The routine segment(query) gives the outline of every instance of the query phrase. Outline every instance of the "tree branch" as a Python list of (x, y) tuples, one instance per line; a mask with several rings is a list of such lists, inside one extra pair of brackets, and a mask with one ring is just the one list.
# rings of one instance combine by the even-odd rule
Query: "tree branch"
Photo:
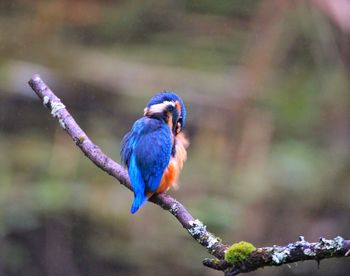
[(300, 236), (298, 241), (289, 244), (285, 246), (281, 246), (265, 247), (259, 248), (254, 251), (243, 261), (232, 265), (223, 260), (217, 261), (219, 260), (205, 259), (203, 262), (204, 265), (217, 270), (224, 271), (226, 276), (232, 276), (253, 271), (266, 266), (276, 266), (308, 260), (314, 260), (319, 263), (322, 259), (338, 257), (348, 257), (350, 254), (350, 240), (345, 240), (339, 236), (333, 239), (325, 239), (322, 236), (318, 242), (311, 243), (305, 240), (303, 236)]
[[(321, 238), (319, 242), (311, 243), (305, 241), (303, 237), (299, 237), (299, 241), (284, 246), (262, 247), (251, 252), (242, 260), (230, 263), (225, 260), (225, 254), (230, 253), (230, 248), (221, 242), (221, 240), (207, 230), (205, 225), (200, 221), (192, 216), (181, 203), (167, 194), (164, 193), (153, 196), (150, 201), (168, 211), (172, 214), (196, 241), (207, 249), (207, 251), (217, 259), (205, 259), (202, 263), (206, 266), (217, 270), (224, 271), (226, 275), (236, 275), (240, 273), (250, 272), (265, 266), (274, 266), (306, 260), (314, 260), (319, 261), (325, 258), (340, 257), (350, 255), (350, 240), (345, 240), (341, 237), (337, 237), (331, 240)], [(38, 75), (35, 75), (30, 79), (29, 84), (34, 91), (43, 102), (44, 106), (50, 109), (52, 116), (57, 119), (62, 128), (63, 128), (87, 157), (97, 166), (115, 178), (124, 186), (131, 190), (132, 188), (127, 171), (120, 165), (103, 153), (100, 148), (93, 143), (86, 134), (79, 126), (58, 97), (52, 92)]]
[[(85, 155), (97, 166), (118, 180), (124, 186), (131, 190), (132, 189), (127, 170), (103, 153), (100, 148), (93, 143), (86, 134), (79, 126), (61, 101), (50, 89), (38, 75), (35, 75), (30, 79), (29, 84), (36, 94), (43, 102), (44, 106), (51, 110), (51, 115), (58, 120), (59, 124), (68, 134)], [(221, 243), (220, 240), (207, 230), (205, 225), (197, 219), (194, 219), (182, 204), (167, 194), (164, 193), (153, 196), (150, 201), (158, 205), (172, 214), (196, 241), (206, 248), (211, 254), (217, 258), (222, 259), (227, 246)]]

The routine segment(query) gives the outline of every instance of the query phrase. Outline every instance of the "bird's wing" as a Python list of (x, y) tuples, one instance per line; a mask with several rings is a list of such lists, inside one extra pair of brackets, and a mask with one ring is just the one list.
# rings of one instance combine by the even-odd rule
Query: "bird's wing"
[[(135, 122), (132, 129), (123, 139), (121, 149), (121, 157), (122, 161), (129, 169), (129, 173), (131, 180), (134, 189), (139, 188), (144, 185), (147, 191), (154, 192), (159, 185), (165, 169), (169, 163), (172, 148), (171, 135), (170, 129), (167, 125), (156, 120), (142, 118)], [(141, 176), (144, 184), (140, 186), (140, 178), (136, 177), (132, 179), (134, 174), (130, 171), (135, 171), (136, 169), (135, 175)]]
[(144, 180), (147, 191), (154, 192), (158, 187), (164, 172), (168, 164), (169, 164), (172, 146), (171, 139), (171, 135), (169, 127), (165, 124), (164, 124), (159, 127), (140, 136), (138, 143), (134, 150), (137, 165), (139, 169)]

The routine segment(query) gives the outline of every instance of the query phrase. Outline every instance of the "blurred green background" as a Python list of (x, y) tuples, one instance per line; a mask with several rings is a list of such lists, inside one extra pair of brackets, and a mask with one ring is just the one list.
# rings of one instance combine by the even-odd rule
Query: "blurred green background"
[[(255, 1), (247, 0), (112, 1), (108, 0), (46, 1), (15, 0), (0, 2), (0, 275), (223, 275), (202, 266), (201, 260), (209, 255), (194, 241), (171, 215), (152, 204), (148, 204), (133, 217), (129, 212), (133, 195), (113, 179), (93, 165), (78, 149), (29, 88), (27, 82), (34, 73), (39, 73), (52, 89), (63, 101), (90, 138), (118, 162), (120, 141), (135, 120), (141, 116), (147, 100), (158, 90), (174, 90), (184, 99), (188, 112), (187, 134), (191, 142), (179, 190), (170, 192), (212, 231), (227, 243), (247, 240), (258, 246), (290, 243), (303, 234), (307, 240), (316, 241), (321, 236), (332, 238), (339, 234), (350, 239), (350, 98), (349, 87), (350, 65), (350, 6), (347, 0), (290, 1), (286, 0)], [(333, 259), (321, 262), (319, 269), (315, 262), (259, 270), (250, 275), (346, 275), (350, 268), (349, 259)]]

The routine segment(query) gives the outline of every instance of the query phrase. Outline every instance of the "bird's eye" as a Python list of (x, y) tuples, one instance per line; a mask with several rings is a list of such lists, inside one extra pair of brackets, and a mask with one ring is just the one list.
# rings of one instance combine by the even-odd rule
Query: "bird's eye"
[(176, 128), (176, 134), (178, 134), (181, 130), (181, 125), (178, 121)]
[(176, 124), (175, 133), (177, 134), (181, 131), (182, 125), (182, 118), (180, 117), (177, 122)]

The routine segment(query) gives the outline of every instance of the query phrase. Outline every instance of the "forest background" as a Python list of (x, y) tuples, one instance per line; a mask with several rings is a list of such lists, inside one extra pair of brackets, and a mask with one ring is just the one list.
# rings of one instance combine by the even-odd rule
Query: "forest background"
[[(146, 102), (156, 91), (175, 90), (183, 99), (189, 112), (186, 130), (191, 142), (179, 190), (170, 192), (212, 231), (228, 243), (246, 240), (258, 247), (295, 241), (300, 234), (310, 241), (317, 241), (320, 236), (350, 238), (350, 185), (350, 98), (349, 87), (350, 65), (350, 4), (345, 0), (290, 1), (286, 0), (256, 1), (250, 0), (104, 1), (43, 1), (15, 0), (0, 2), (0, 274), (8, 275), (222, 275), (201, 265), (201, 260), (209, 255), (190, 238), (174, 218), (153, 204), (148, 204), (134, 216), (129, 213), (132, 194), (85, 158), (38, 100), (26, 83), (34, 73), (39, 73), (65, 104), (91, 139), (118, 162), (120, 141), (135, 120), (141, 116)], [(314, 262), (259, 270), (250, 275), (345, 275), (350, 267), (348, 259), (330, 259), (318, 265)]]

